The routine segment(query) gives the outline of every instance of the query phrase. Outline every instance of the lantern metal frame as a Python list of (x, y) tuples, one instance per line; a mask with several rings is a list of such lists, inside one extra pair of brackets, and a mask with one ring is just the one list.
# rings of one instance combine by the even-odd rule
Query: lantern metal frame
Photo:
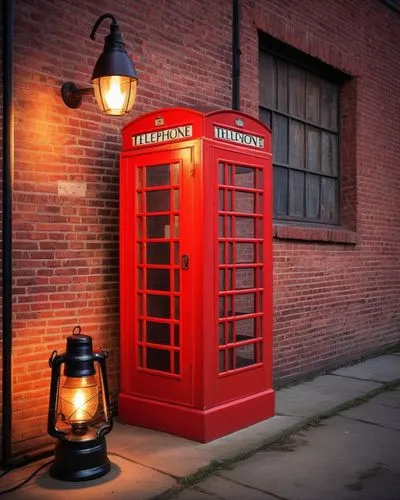
[[(55, 460), (49, 472), (52, 477), (66, 481), (80, 481), (98, 478), (109, 472), (111, 465), (107, 455), (105, 435), (111, 431), (113, 426), (113, 420), (110, 402), (106, 365), (107, 351), (93, 352), (91, 336), (81, 334), (81, 330), (79, 326), (73, 329), (73, 334), (67, 338), (67, 348), (65, 353), (59, 355), (54, 350), (49, 359), (49, 366), (52, 368), (48, 418), (48, 434), (58, 439), (55, 449)], [(91, 420), (86, 426), (75, 429), (71, 426), (61, 430), (57, 425), (60, 421), (60, 395), (61, 369), (64, 365), (64, 375), (68, 377), (79, 378), (90, 376), (96, 374), (95, 363), (100, 367), (98, 374), (100, 381), (103, 414), (100, 420)]]
[[(94, 68), (91, 80), (107, 76), (115, 76), (128, 77), (138, 81), (137, 73), (133, 62), (127, 54), (119, 26), (114, 15), (107, 13), (98, 18), (94, 25), (90, 35), (90, 39), (94, 40), (97, 30), (104, 19), (111, 18), (110, 33), (105, 38), (103, 51), (99, 57)], [(78, 88), (74, 82), (65, 82), (61, 88), (61, 95), (64, 102), (67, 106), (73, 109), (78, 109), (81, 105), (83, 96), (88, 95), (94, 95), (94, 87), (84, 88)]]

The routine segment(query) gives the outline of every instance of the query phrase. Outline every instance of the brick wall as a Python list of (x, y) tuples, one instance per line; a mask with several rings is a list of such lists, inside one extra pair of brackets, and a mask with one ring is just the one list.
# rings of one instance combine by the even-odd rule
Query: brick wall
[[(87, 97), (79, 110), (66, 109), (59, 96), (60, 83), (70, 80), (85, 88), (107, 32), (102, 26), (94, 43), (87, 37), (97, 17), (111, 9), (109, 1), (83, 2), (39, 0), (15, 2), (15, 172), (14, 195), (14, 357), (13, 444), (17, 452), (47, 442), (46, 427), (49, 380), (48, 356), (53, 349), (64, 350), (65, 338), (76, 324), (112, 353), (108, 364), (113, 395), (118, 391), (119, 322), (118, 289), (118, 157), (121, 126), (145, 111), (165, 106), (228, 108), (231, 102), (231, 0), (216, 2), (200, 0), (121, 1), (112, 6), (129, 51), (136, 63), (140, 79), (136, 110), (126, 118), (101, 117), (93, 100)], [(339, 2), (310, 0), (280, 1), (242, 0), (241, 41), (241, 110), (258, 115), (258, 28), (354, 76), (346, 94), (343, 116), (343, 139), (344, 213), (349, 232), (276, 226), (274, 247), (275, 379), (298, 376), (345, 362), (396, 342), (399, 338), (400, 258), (400, 225), (397, 208), (400, 193), (399, 140), (399, 95), (400, 57), (397, 49), (400, 17), (377, 0)], [(58, 181), (86, 183), (87, 193), (85, 198), (57, 196)]]
[(399, 263), (400, 224), (397, 205), (400, 193), (398, 155), (400, 142), (399, 101), (395, 96), (399, 94), (400, 56), (394, 49), (400, 26), (400, 17), (379, 2), (319, 2), (311, 1), (286, 3), (270, 1), (267, 9), (262, 2), (253, 2), (253, 9), (245, 9), (242, 53), (252, 55), (243, 63), (242, 80), (243, 109), (250, 113), (257, 113), (258, 101), (252, 98), (257, 92), (257, 28), (351, 75), (353, 79), (343, 87), (341, 116), (342, 218), (347, 232), (276, 225), (275, 229), (274, 260), (274, 293), (275, 323), (274, 328), (275, 378), (292, 378), (310, 372), (328, 368), (398, 341), (400, 328), (399, 301), (400, 270)]

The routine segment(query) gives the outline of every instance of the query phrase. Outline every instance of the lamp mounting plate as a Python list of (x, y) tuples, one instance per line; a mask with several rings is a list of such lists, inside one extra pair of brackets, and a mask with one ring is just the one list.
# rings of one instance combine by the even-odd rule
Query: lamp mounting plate
[(62, 85), (61, 89), (61, 93), (64, 103), (69, 107), (73, 109), (80, 108), (82, 101), (82, 96), (79, 94), (77, 86), (72, 82), (67, 82)]

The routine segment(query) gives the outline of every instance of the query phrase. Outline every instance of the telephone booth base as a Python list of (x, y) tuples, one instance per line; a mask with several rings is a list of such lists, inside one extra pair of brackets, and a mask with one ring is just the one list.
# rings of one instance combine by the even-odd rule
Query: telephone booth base
[(120, 394), (119, 399), (119, 411), (125, 423), (158, 430), (200, 442), (205, 443), (262, 421), (273, 416), (275, 401), (273, 388), (264, 391), (213, 407), (204, 411), (188, 407), (175, 405), (155, 400), (151, 400), (130, 395)]

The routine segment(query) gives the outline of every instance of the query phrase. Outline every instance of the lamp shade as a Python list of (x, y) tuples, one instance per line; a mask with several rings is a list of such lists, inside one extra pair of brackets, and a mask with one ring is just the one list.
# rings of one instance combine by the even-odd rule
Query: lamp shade
[(118, 116), (122, 115), (130, 111), (134, 104), (136, 96), (137, 78), (137, 74), (133, 63), (126, 51), (118, 24), (113, 20), (110, 26), (110, 34), (106, 36), (103, 51), (98, 59), (93, 71), (92, 78), (96, 100), (101, 110), (107, 115)]

